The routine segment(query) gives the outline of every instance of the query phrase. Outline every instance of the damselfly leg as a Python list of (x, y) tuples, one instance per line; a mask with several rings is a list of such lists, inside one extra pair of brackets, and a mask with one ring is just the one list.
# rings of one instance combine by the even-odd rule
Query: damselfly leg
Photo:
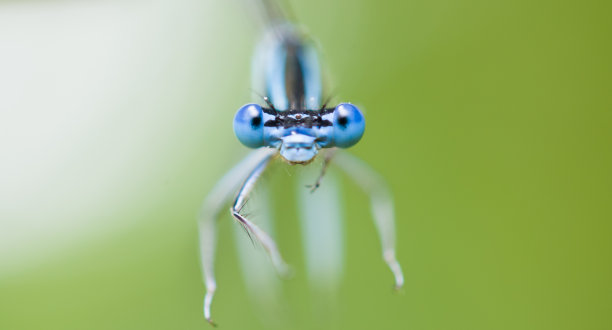
[(243, 160), (224, 175), (214, 187), (203, 202), (198, 218), (200, 253), (206, 292), (204, 300), (204, 315), (207, 321), (212, 323), (211, 312), (211, 306), (215, 292), (217, 287), (214, 272), (214, 266), (217, 237), (217, 226), (216, 222), (221, 213), (234, 195), (239, 186), (245, 179), (245, 173), (250, 173), (259, 166), (262, 162), (270, 159), (277, 152), (269, 149), (259, 149), (252, 152)]
[(354, 182), (358, 184), (365, 193), (370, 196), (371, 211), (380, 239), (382, 247), (383, 257), (395, 277), (395, 289), (400, 289), (404, 283), (403, 273), (399, 263), (396, 258), (395, 247), (395, 230), (393, 202), (390, 191), (385, 182), (380, 175), (369, 166), (362, 161), (345, 152), (337, 152), (334, 159), (335, 164), (339, 166)]
[(269, 156), (262, 160), (249, 175), (240, 189), (230, 210), (232, 216), (243, 225), (249, 233), (253, 235), (256, 239), (265, 249), (270, 256), (271, 260), (279, 275), (286, 276), (289, 274), (290, 270), (288, 266), (283, 259), (274, 240), (264, 231), (255, 224), (249, 220), (240, 212), (247, 200), (249, 195), (260, 177), (265, 170), (273, 156)]

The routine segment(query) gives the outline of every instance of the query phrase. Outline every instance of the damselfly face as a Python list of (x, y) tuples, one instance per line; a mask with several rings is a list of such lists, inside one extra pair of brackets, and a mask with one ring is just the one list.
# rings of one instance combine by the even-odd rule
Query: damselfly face
[(306, 164), (313, 160), (317, 154), (319, 149), (335, 147), (347, 148), (357, 143), (363, 135), (365, 127), (365, 122), (362, 112), (355, 106), (348, 103), (342, 103), (335, 107), (317, 110), (296, 110), (278, 111), (272, 108), (263, 108), (257, 104), (248, 104), (240, 108), (236, 114), (233, 125), (235, 133), (240, 142), (249, 148), (257, 148), (265, 146), (280, 149), (280, 155), (288, 162), (294, 164)]

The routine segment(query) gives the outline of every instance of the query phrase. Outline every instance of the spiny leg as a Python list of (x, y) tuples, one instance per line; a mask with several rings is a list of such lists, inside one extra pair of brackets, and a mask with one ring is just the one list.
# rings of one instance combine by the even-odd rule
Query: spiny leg
[(326, 154), (324, 159), (322, 168), (320, 173), (314, 185), (306, 185), (307, 188), (311, 188), (310, 192), (313, 193), (318, 189), (322, 180), (326, 173), (326, 171), (336, 151), (335, 147), (334, 149), (328, 150)]
[(211, 307), (214, 294), (216, 290), (216, 282), (214, 274), (214, 266), (217, 230), (216, 222), (220, 213), (223, 208), (230, 200), (236, 190), (244, 179), (245, 175), (264, 159), (269, 159), (275, 152), (274, 150), (264, 149), (260, 149), (253, 152), (223, 176), (213, 188), (204, 201), (198, 216), (199, 236), (201, 263), (206, 291), (203, 308), (205, 317), (208, 322), (214, 325), (211, 318)]
[(283, 276), (287, 276), (290, 271), (288, 266), (282, 258), (275, 242), (268, 234), (240, 213), (246, 202), (250, 193), (253, 189), (257, 181), (268, 165), (271, 157), (269, 157), (261, 161), (250, 174), (243, 184), (230, 210), (231, 214), (259, 241), (270, 256), (272, 262), (279, 275)]
[(344, 152), (336, 152), (335, 163), (346, 173), (369, 195), (371, 204), (371, 211), (380, 237), (383, 253), (383, 258), (393, 273), (395, 278), (395, 289), (403, 287), (404, 279), (402, 271), (395, 254), (395, 234), (394, 213), (392, 196), (385, 182), (379, 174), (362, 161)]
[[(256, 314), (262, 323), (268, 328), (279, 329), (287, 328), (290, 323), (286, 322), (285, 305), (282, 301), (281, 283), (273, 267), (268, 267), (270, 259), (266, 252), (261, 249), (254, 249), (251, 241), (245, 239), (243, 228), (234, 225), (234, 235), (237, 251), (242, 269), (241, 273), (248, 292), (255, 308)], [(274, 237), (274, 220), (273, 203), (267, 183), (259, 181), (256, 192), (252, 193), (247, 204), (243, 209), (242, 213), (253, 214), (252, 219), (262, 229)]]

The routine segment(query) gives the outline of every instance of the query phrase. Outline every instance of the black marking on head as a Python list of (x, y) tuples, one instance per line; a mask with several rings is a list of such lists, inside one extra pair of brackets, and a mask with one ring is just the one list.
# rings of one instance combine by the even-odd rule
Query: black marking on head
[(274, 117), (274, 119), (268, 120), (264, 123), (264, 127), (281, 127), (285, 128), (296, 127), (303, 127), (307, 128), (318, 127), (326, 127), (334, 125), (331, 121), (322, 118), (323, 115), (332, 113), (335, 109), (311, 110), (297, 110), (279, 111), (267, 108), (262, 108), (263, 112)]

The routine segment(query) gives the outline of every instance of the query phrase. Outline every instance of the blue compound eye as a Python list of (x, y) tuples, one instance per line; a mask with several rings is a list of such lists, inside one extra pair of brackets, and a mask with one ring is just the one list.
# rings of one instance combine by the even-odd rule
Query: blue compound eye
[(264, 145), (263, 134), (264, 123), (263, 122), (263, 112), (261, 106), (254, 104), (247, 104), (238, 110), (235, 116), (233, 124), (234, 132), (241, 143), (246, 146), (252, 148), (257, 148)]
[(365, 127), (365, 120), (360, 110), (354, 105), (346, 103), (340, 103), (335, 109), (333, 115), (333, 137), (335, 146), (342, 148), (347, 148), (357, 143), (361, 138), (364, 133)]

